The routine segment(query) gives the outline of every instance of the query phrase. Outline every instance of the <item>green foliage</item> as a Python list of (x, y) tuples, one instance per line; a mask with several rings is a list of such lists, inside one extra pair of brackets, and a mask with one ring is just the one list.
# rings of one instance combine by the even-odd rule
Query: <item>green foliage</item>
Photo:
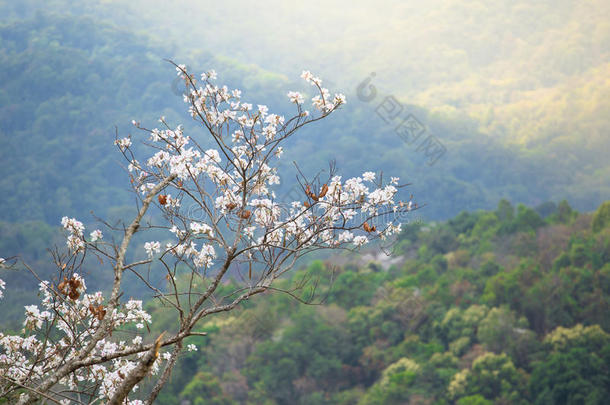
[(606, 402), (610, 391), (610, 335), (597, 326), (584, 327), (579, 324), (572, 328), (559, 327), (545, 338), (549, 351), (544, 358), (535, 363), (529, 384), (533, 399), (533, 403), (540, 404), (552, 403), (557, 404), (602, 404)]
[[(335, 269), (333, 278), (327, 263), (315, 260), (294, 275), (292, 281), (318, 279), (318, 292), (327, 299), (325, 306), (305, 306), (280, 293), (255, 299), (239, 313), (212, 318), (201, 329), (210, 335), (195, 342), (199, 350), (184, 355), (167, 389), (172, 395), (159, 398), (159, 404), (173, 403), (172, 398), (189, 398), (252, 404), (400, 404), (404, 403), (469, 404), (583, 403), (600, 404), (610, 395), (609, 375), (610, 353), (608, 310), (610, 306), (610, 265), (597, 263), (607, 250), (604, 233), (593, 233), (588, 227), (588, 214), (573, 214), (567, 223), (559, 225), (550, 220), (541, 225), (529, 208), (521, 208), (512, 216), (509, 202), (500, 202), (501, 209), (491, 212), (462, 213), (452, 220), (413, 233), (402, 233), (399, 238), (409, 242), (404, 264), (390, 272), (372, 272), (368, 266), (351, 263)], [(547, 245), (547, 234), (563, 232), (564, 248), (541, 252)], [(532, 245), (525, 256), (513, 238), (522, 234), (531, 235)], [(507, 232), (506, 224), (515, 224), (527, 217), (536, 225)], [(440, 254), (437, 242), (452, 234), (451, 250)], [(208, 397), (195, 393), (199, 391), (211, 392)], [(154, 317), (160, 316), (151, 302)], [(204, 382), (199, 372), (207, 373)]]
[(379, 382), (372, 386), (367, 393), (359, 403), (363, 405), (376, 404), (400, 404), (407, 401), (411, 393), (410, 387), (414, 381), (420, 370), (420, 366), (413, 361), (407, 358), (403, 358), (387, 367), (383, 372)]
[(185, 386), (180, 395), (180, 400), (188, 400), (194, 405), (230, 405), (235, 402), (224, 396), (218, 378), (212, 374), (207, 372), (198, 372), (189, 383)]
[(482, 395), (478, 394), (474, 395), (471, 395), (463, 397), (456, 401), (456, 405), (493, 405), (493, 402), (484, 398)]
[(606, 201), (599, 206), (599, 207), (595, 212), (593, 216), (592, 224), (592, 228), (595, 233), (600, 231), (610, 224), (610, 201)]
[(489, 400), (502, 401), (513, 403), (526, 403), (523, 399), (525, 379), (523, 375), (517, 370), (509, 357), (505, 353), (498, 355), (490, 353), (486, 353), (476, 358), (473, 363), (471, 369), (465, 369), (461, 372), (455, 375), (449, 386), (450, 393), (455, 399), (465, 396), (480, 395)]
[(371, 300), (380, 284), (383, 279), (383, 274), (375, 273), (371, 272), (367, 273), (360, 273), (349, 271), (345, 271), (339, 275), (330, 288), (329, 302), (333, 302), (344, 308), (349, 309), (356, 306), (365, 305)]

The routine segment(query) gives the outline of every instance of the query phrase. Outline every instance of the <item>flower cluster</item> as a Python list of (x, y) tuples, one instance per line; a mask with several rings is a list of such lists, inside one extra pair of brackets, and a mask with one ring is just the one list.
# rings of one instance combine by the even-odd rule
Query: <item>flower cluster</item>
[[(150, 207), (157, 206), (167, 222), (161, 227), (169, 231), (166, 239), (145, 242), (143, 248), (149, 259), (160, 253), (167, 280), (174, 280), (178, 271), (188, 270), (190, 283), (184, 290), (181, 282), (170, 282), (167, 293), (148, 283), (155, 296), (179, 309), (181, 321), (174, 343), (187, 336), (197, 321), (208, 314), (231, 309), (241, 301), (265, 290), (303, 254), (315, 249), (358, 248), (375, 239), (384, 239), (400, 231), (399, 214), (413, 209), (412, 201), (398, 201), (399, 179), (393, 177), (388, 181), (370, 171), (345, 180), (332, 171), (326, 180), (299, 178), (303, 194), (288, 205), (277, 200), (275, 191), (282, 180), (278, 172), (278, 161), (284, 152), (280, 144), (304, 126), (328, 115), (346, 103), (345, 96), (322, 87), (322, 80), (306, 70), (301, 77), (318, 91), (311, 99), (312, 113), (304, 109), (305, 97), (299, 92), (291, 91), (286, 94), (297, 111), (291, 119), (271, 112), (268, 107), (244, 102), (240, 90), (216, 85), (217, 73), (212, 70), (195, 77), (182, 65), (176, 65), (177, 75), (184, 80), (188, 90), (184, 97), (190, 116), (211, 135), (211, 145), (187, 135), (181, 125), (171, 126), (161, 117), (161, 128), (147, 129), (134, 120), (133, 125), (144, 132), (153, 153), (147, 158), (135, 160), (131, 137), (115, 140), (127, 162), (132, 184), (141, 202), (137, 218), (126, 230), (121, 249), (108, 243), (98, 243), (103, 237), (101, 229), (92, 230), (89, 243), (84, 238), (85, 225), (73, 218), (63, 217), (61, 224), (68, 233), (67, 244), (71, 254), (84, 256), (89, 248), (101, 257), (111, 257), (116, 264), (112, 296), (105, 299), (101, 292), (87, 294), (84, 278), (58, 261), (63, 280), (56, 285), (46, 281), (39, 284), (43, 304), (27, 306), (21, 335), (0, 335), (0, 375), (20, 386), (34, 387), (58, 369), (74, 361), (84, 365), (67, 372), (51, 383), (76, 391), (83, 387), (97, 387), (95, 394), (100, 402), (108, 401), (145, 354), (141, 335), (125, 342), (111, 332), (129, 325), (141, 332), (152, 320), (140, 301), (132, 299), (121, 305), (120, 283), (122, 271), (129, 269), (137, 273), (138, 266), (151, 264), (151, 259), (125, 264), (125, 249), (135, 232), (140, 232), (140, 221)], [(219, 300), (214, 294), (231, 265), (248, 263), (248, 286)], [(156, 374), (161, 361), (173, 359), (167, 352), (155, 357), (152, 371)], [(202, 280), (206, 287), (202, 292), (195, 280)], [(188, 344), (186, 350), (198, 350), (194, 344)], [(5, 283), (0, 279), (0, 298)]]
[(156, 241), (150, 241), (152, 242), (147, 242), (144, 244), (144, 248), (146, 251), (147, 255), (151, 258), (157, 253), (159, 253), (161, 248), (160, 242)]
[[(84, 278), (74, 273), (69, 280), (75, 282), (82, 293), (75, 300), (67, 296), (59, 301), (57, 292), (62, 290), (61, 286), (54, 286), (48, 282), (40, 282), (41, 303), (42, 309), (35, 305), (29, 305), (25, 307), (24, 329), (21, 335), (8, 335), (0, 332), (0, 375), (19, 383), (41, 379), (62, 365), (77, 359), (92, 337), (102, 319), (109, 317), (110, 327), (114, 330), (132, 323), (138, 328), (151, 321), (150, 315), (142, 309), (142, 301), (130, 300), (123, 306), (109, 313), (104, 310), (104, 298), (101, 292), (87, 294)], [(114, 356), (118, 353), (140, 347), (143, 339), (138, 336), (130, 342), (119, 340), (101, 339), (89, 355), (84, 360), (91, 360), (92, 365), (76, 370), (73, 374), (60, 380), (59, 384), (67, 387), (71, 390), (77, 390), (79, 386), (92, 384), (101, 386), (97, 396), (99, 401), (106, 402), (122, 383), (126, 375), (136, 366), (139, 355), (119, 357), (109, 362), (95, 361), (103, 357)], [(162, 358), (154, 363), (152, 370), (157, 373)], [(44, 338), (50, 329), (55, 336), (52, 340)]]
[(102, 231), (98, 229), (96, 229), (90, 233), (91, 242), (95, 242), (101, 240), (103, 237)]
[(121, 149), (119, 150), (125, 150), (131, 146), (132, 144), (131, 139), (129, 138), (121, 138), (123, 139), (119, 139), (115, 140), (115, 144)]
[[(329, 90), (322, 87), (322, 80), (318, 77), (314, 76), (310, 71), (303, 71), (301, 77), (313, 86), (315, 86), (319, 89), (320, 93), (312, 98), (312, 103), (315, 108), (325, 113), (327, 113), (337, 108), (338, 106), (346, 103), (346, 99), (345, 95), (338, 93), (331, 99)], [(289, 92), (289, 96), (293, 101), (291, 95)]]
[(76, 252), (83, 250), (85, 245), (84, 242), (83, 233), (85, 228), (83, 224), (79, 221), (73, 218), (69, 218), (64, 216), (61, 221), (62, 226), (70, 233), (67, 239), (67, 245), (71, 251)]
[[(210, 71), (202, 74), (199, 81), (187, 73), (184, 66), (178, 65), (175, 70), (187, 85), (188, 91), (184, 97), (192, 117), (206, 128), (217, 144), (217, 149), (202, 148), (185, 134), (182, 126), (170, 127), (162, 116), (160, 122), (166, 127), (145, 130), (156, 151), (143, 166), (136, 160), (131, 160), (129, 170), (136, 173), (133, 179), (140, 192), (146, 195), (161, 179), (174, 175), (177, 179), (175, 200), (168, 194), (158, 196), (161, 208), (181, 219), (169, 229), (177, 240), (165, 243), (166, 251), (180, 260), (191, 261), (194, 268), (211, 268), (217, 255), (215, 251), (229, 248), (218, 223), (223, 222), (233, 231), (238, 231), (236, 247), (249, 259), (256, 259), (255, 254), (265, 255), (268, 249), (282, 247), (285, 251), (320, 246), (332, 248), (347, 244), (358, 248), (374, 238), (385, 238), (400, 231), (400, 224), (391, 220), (381, 224), (372, 224), (378, 217), (409, 210), (412, 206), (394, 199), (398, 189), (398, 178), (391, 178), (387, 184), (377, 184), (375, 172), (366, 171), (362, 176), (344, 180), (339, 176), (334, 176), (315, 190), (313, 184), (305, 184), (303, 199), (286, 206), (278, 203), (274, 189), (281, 181), (275, 161), (281, 157), (283, 150), (279, 143), (291, 135), (295, 130), (318, 118), (302, 110), (304, 96), (295, 90), (287, 93), (289, 100), (297, 106), (297, 114), (291, 119), (272, 113), (266, 105), (255, 106), (242, 100), (241, 90), (215, 85), (216, 72)], [(306, 70), (300, 76), (319, 91), (311, 100), (313, 106), (323, 117), (346, 103), (345, 95), (338, 93), (331, 97), (329, 90), (322, 86), (322, 80)], [(144, 247), (149, 257), (161, 251), (160, 242), (147, 242)], [(194, 218), (188, 210), (179, 210), (182, 206), (195, 207), (203, 217)], [(199, 249), (197, 239), (206, 240)], [(184, 203), (185, 194), (189, 201)]]

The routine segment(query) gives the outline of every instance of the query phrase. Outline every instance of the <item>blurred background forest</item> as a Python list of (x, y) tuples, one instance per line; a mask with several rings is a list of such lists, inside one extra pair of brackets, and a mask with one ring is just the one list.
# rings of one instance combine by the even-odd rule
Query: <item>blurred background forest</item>
[[(162, 114), (174, 125), (182, 123), (191, 137), (202, 134), (188, 119), (174, 69), (163, 58), (186, 64), (195, 72), (216, 69), (220, 82), (243, 90), (245, 101), (268, 105), (272, 111), (289, 113), (287, 90), (310, 90), (298, 79), (303, 68), (324, 78), (329, 89), (345, 92), (348, 102), (341, 112), (304, 131), (286, 147), (280, 195), (293, 193), (294, 161), (310, 176), (334, 160), (344, 177), (378, 169), (412, 183), (409, 189), (423, 207), (402, 233), (393, 253), (401, 260), (390, 267), (355, 257), (335, 257), (303, 264), (303, 271), (326, 277), (334, 269), (336, 278), (322, 281), (319, 292), (329, 297), (324, 306), (303, 306), (283, 296), (262, 297), (229, 317), (220, 317), (204, 326), (211, 336), (198, 342), (199, 351), (188, 353), (161, 403), (172, 403), (177, 396), (194, 404), (255, 403), (283, 404), (366, 403), (601, 403), (610, 395), (608, 318), (610, 283), (608, 218), (610, 189), (610, 3), (606, 1), (454, 1), (306, 2), (181, 1), (49, 0), (0, 1), (0, 257), (18, 254), (43, 275), (50, 272), (48, 247), (64, 244), (57, 226), (65, 214), (93, 224), (92, 214), (112, 220), (127, 218), (135, 203), (120, 157), (112, 143), (117, 132), (122, 138), (133, 131), (132, 118), (152, 127)], [(394, 96), (447, 150), (432, 166), (418, 147), (405, 143), (375, 111), (386, 95)], [(31, 278), (12, 273), (1, 275), (10, 288), (2, 302), (1, 321), (18, 329), (23, 306), (32, 302)], [(359, 98), (357, 88), (370, 75), (380, 95), (369, 103)], [(105, 275), (92, 270), (90, 288), (105, 288)]]

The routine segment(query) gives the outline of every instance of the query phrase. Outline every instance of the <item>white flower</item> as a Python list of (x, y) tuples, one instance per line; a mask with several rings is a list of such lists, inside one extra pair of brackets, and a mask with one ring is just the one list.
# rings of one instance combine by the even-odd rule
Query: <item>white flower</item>
[(210, 80), (216, 80), (217, 78), (217, 72), (213, 69), (201, 75), (201, 79), (205, 81), (205, 80), (209, 79)]
[(353, 239), (354, 238), (354, 234), (353, 236), (352, 232), (345, 230), (347, 231), (343, 231), (338, 237), (338, 241), (341, 243), (342, 242), (347, 242)]
[(155, 253), (159, 253), (160, 251), (160, 246), (161, 248), (160, 242), (156, 241), (151, 241), (153, 242), (147, 242), (143, 245), (149, 257), (151, 258), (153, 257)]
[(346, 99), (345, 95), (338, 93), (340, 94), (335, 94), (333, 101), (333, 104), (336, 106), (342, 104), (346, 104)]
[(213, 237), (213, 229), (207, 224), (203, 223), (191, 222), (190, 227), (193, 233), (198, 234), (205, 234), (211, 236), (209, 237)]
[[(0, 298), (4, 297), (3, 296), (3, 292), (1, 290), (4, 289), (5, 289), (5, 285), (6, 285), (4, 281), (1, 279), (0, 278)], [(4, 260), (3, 258), (2, 260)]]
[(264, 117), (268, 114), (268, 107), (264, 105), (258, 105), (258, 110), (263, 118)]
[(220, 155), (218, 151), (214, 149), (209, 149), (205, 151), (203, 159), (205, 163), (208, 163), (213, 162), (219, 164), (221, 161)]
[(139, 167), (139, 162), (136, 160), (132, 160), (128, 166), (128, 168), (129, 172), (133, 172), (135, 170), (139, 170), (140, 166)]
[(301, 104), (304, 102), (304, 98), (302, 94), (299, 92), (298, 92), (291, 91), (287, 93), (287, 95), (290, 100), (290, 102), (297, 104)]
[(353, 240), (353, 244), (358, 247), (359, 247), (369, 242), (366, 236), (355, 236)]
[(363, 174), (362, 176), (365, 181), (374, 181), (375, 177), (375, 173), (373, 172), (368, 171), (364, 173)]
[(44, 311), (41, 313), (36, 305), (31, 305), (29, 306), (25, 306), (26, 314), (26, 318), (23, 325), (27, 328), (35, 329), (34, 328), (38, 329), (42, 327), (43, 321), (48, 319), (52, 316), (48, 311)]
[(90, 233), (91, 242), (96, 242), (97, 240), (101, 240), (103, 237), (102, 231), (98, 229), (97, 229)]
[(115, 144), (118, 145), (121, 150), (124, 150), (131, 146), (132, 143), (129, 137), (115, 140)]
[(70, 232), (79, 236), (83, 235), (84, 228), (85, 229), (83, 224), (79, 221), (74, 218), (69, 218), (65, 216), (61, 219), (61, 223), (64, 228), (65, 229), (70, 231)]
[(187, 346), (187, 350), (190, 351), (197, 351), (197, 347), (193, 344), (188, 344)]
[(203, 245), (200, 252), (194, 257), (194, 264), (198, 267), (208, 267), (213, 264), (213, 260), (216, 256), (213, 246), (209, 245)]
[(312, 85), (315, 85), (320, 86), (322, 82), (319, 78), (314, 76), (310, 71), (303, 71), (301, 75), (302, 78)]

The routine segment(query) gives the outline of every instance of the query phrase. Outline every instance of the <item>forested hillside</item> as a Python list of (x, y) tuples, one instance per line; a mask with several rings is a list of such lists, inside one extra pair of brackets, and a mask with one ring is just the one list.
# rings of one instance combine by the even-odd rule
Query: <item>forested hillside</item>
[[(304, 68), (322, 77), (329, 90), (347, 94), (347, 102), (333, 116), (309, 126), (285, 143), (275, 200), (287, 204), (303, 197), (295, 178), (298, 169), (307, 177), (325, 174), (333, 163), (345, 179), (373, 169), (380, 175), (400, 176), (420, 208), (405, 220), (402, 233), (391, 245), (391, 259), (381, 259), (379, 245), (367, 245), (367, 255), (348, 253), (304, 258), (298, 271), (274, 285), (278, 290), (300, 284), (293, 296), (271, 291), (248, 301), (234, 311), (209, 318), (198, 330), (208, 335), (187, 338), (197, 348), (184, 353), (157, 402), (161, 404), (219, 405), (238, 404), (455, 404), (459, 405), (524, 404), (605, 404), (610, 396), (610, 29), (610, 2), (603, 0), (380, 1), (286, 2), (119, 0), (0, 1), (0, 258), (20, 257), (19, 271), (1, 269), (0, 278), (6, 282), (0, 312), (2, 331), (22, 329), (23, 307), (38, 301), (37, 281), (22, 263), (44, 278), (57, 281), (51, 251), (66, 246), (59, 224), (63, 215), (80, 219), (89, 230), (100, 218), (117, 227), (104, 233), (105, 241), (121, 240), (123, 221), (132, 219), (136, 205), (125, 162), (113, 141), (131, 136), (135, 152), (143, 147), (132, 120), (152, 129), (162, 115), (172, 127), (183, 123), (186, 135), (203, 147), (214, 146), (211, 137), (190, 119), (183, 97), (183, 84), (169, 60), (184, 64), (195, 74), (215, 68), (219, 84), (242, 90), (243, 101), (289, 116), (293, 110), (286, 92), (300, 90), (308, 104), (313, 91), (298, 78)], [(143, 298), (154, 320), (148, 337), (160, 335), (172, 323), (163, 307), (140, 289), (133, 274), (127, 274), (122, 297)], [(82, 266), (90, 289), (108, 291), (113, 276), (111, 263), (89, 255)], [(410, 114), (421, 126), (421, 140), (431, 135), (445, 148), (434, 160), (419, 142), (409, 143), (399, 123)], [(149, 240), (138, 234), (126, 259), (133, 262), (145, 257), (144, 243), (154, 238), (167, 243), (167, 232), (152, 230)], [(151, 265), (152, 283), (162, 289), (166, 282)], [(114, 338), (131, 340), (137, 331), (125, 327)], [(155, 207), (144, 216), (143, 223), (163, 215), (161, 207)], [(400, 115), (388, 110), (387, 95), (399, 104)], [(151, 389), (149, 381), (139, 388), (142, 395)], [(377, 95), (363, 98), (363, 88)]]
[[(215, 15), (224, 9), (207, 9), (201, 18), (210, 20), (189, 31), (202, 41), (182, 41), (176, 27), (196, 23), (182, 15), (188, 7), (166, 10), (159, 4), (153, 7), (113, 2), (86, 1), (75, 5), (57, 0), (39, 3), (0, 3), (3, 19), (0, 25), (0, 140), (4, 146), (0, 152), (0, 192), (4, 197), (0, 221), (42, 220), (54, 226), (66, 213), (86, 219), (92, 209), (97, 215), (116, 215), (117, 208), (132, 204), (121, 166), (112, 146), (116, 129), (121, 137), (129, 133), (131, 119), (152, 124), (161, 114), (191, 130), (172, 67), (162, 58), (173, 58), (197, 71), (215, 68), (227, 84), (243, 89), (247, 99), (281, 110), (286, 109), (285, 93), (294, 87), (301, 68), (317, 69), (348, 95), (348, 102), (341, 114), (294, 139), (294, 147), (287, 150), (286, 176), (281, 184), (288, 195), (293, 185), (293, 159), (309, 174), (325, 169), (329, 160), (336, 160), (344, 175), (354, 175), (375, 166), (413, 183), (413, 192), (427, 207), (423, 214), (430, 219), (446, 219), (465, 209), (492, 208), (501, 197), (531, 205), (564, 198), (580, 210), (591, 210), (610, 195), (608, 164), (604, 151), (608, 149), (608, 84), (605, 73), (608, 61), (606, 6), (566, 1), (545, 18), (536, 22), (533, 33), (518, 24), (522, 15), (531, 15), (532, 19), (549, 11), (545, 2), (536, 7), (510, 6), (511, 17), (502, 29), (515, 33), (511, 40), (523, 44), (523, 51), (496, 53), (475, 46), (474, 36), (493, 37), (494, 23), (478, 24), (491, 14), (480, 9), (471, 16), (475, 28), (464, 33), (469, 49), (458, 51), (460, 43), (446, 42), (452, 26), (470, 11), (454, 6), (437, 9), (428, 4), (393, 12), (434, 22), (437, 30), (425, 31), (419, 22), (409, 33), (424, 32), (428, 41), (442, 41), (456, 50), (423, 48), (427, 41), (408, 41), (395, 49), (410, 50), (395, 62), (381, 64), (407, 70), (383, 73), (373, 61), (395, 57), (382, 51), (400, 36), (366, 54), (368, 59), (349, 69), (338, 70), (346, 55), (326, 49), (316, 62), (305, 48), (297, 60), (274, 64), (250, 51), (245, 55), (234, 48), (248, 44), (249, 36), (238, 42)], [(395, 132), (395, 125), (386, 123), (375, 111), (382, 98), (366, 104), (356, 97), (356, 87), (373, 70), (377, 72), (375, 85), (386, 95), (394, 95), (448, 150), (432, 167), (423, 151), (404, 142)], [(555, 50), (566, 36), (572, 38), (574, 51), (548, 65), (548, 40)], [(556, 73), (550, 76), (542, 73), (531, 80), (494, 78), (487, 70), (523, 76), (544, 66)], [(441, 76), (465, 78), (459, 84), (446, 84), (440, 101), (428, 102), (429, 94), (437, 94)], [(238, 9), (230, 17), (243, 23), (248, 9)], [(141, 9), (143, 14), (117, 13), (117, 8)], [(181, 24), (158, 24), (166, 16), (174, 16)], [(545, 25), (558, 31), (556, 36), (539, 34)], [(288, 45), (279, 36), (272, 45), (279, 51)], [(468, 63), (459, 63), (449, 56), (463, 54)], [(490, 101), (480, 101), (475, 91), (490, 95)], [(593, 18), (585, 27), (579, 18), (586, 14)], [(349, 24), (357, 8), (346, 13), (345, 24)], [(437, 66), (423, 63), (435, 57)], [(214, 42), (217, 36), (232, 44)], [(564, 26), (559, 23), (565, 18), (572, 22)], [(483, 77), (495, 85), (480, 83)], [(543, 53), (532, 59), (528, 53)], [(476, 78), (466, 80), (466, 71)], [(148, 31), (148, 23), (159, 28)], [(357, 46), (348, 41), (340, 46)], [(409, 70), (426, 65), (422, 71)], [(376, 36), (386, 31), (374, 30)]]
[[(208, 332), (208, 336), (190, 338), (198, 349), (185, 355), (160, 403), (173, 404), (177, 398), (196, 404), (405, 404), (603, 404), (610, 394), (610, 256), (610, 202), (606, 202), (593, 215), (574, 212), (567, 203), (549, 204), (534, 209), (502, 201), (494, 211), (464, 212), (446, 222), (433, 225), (420, 223), (406, 226), (394, 248), (404, 261), (385, 270), (379, 263), (340, 265), (317, 261), (294, 275), (293, 281), (304, 278), (311, 280), (300, 292), (301, 299), (311, 299), (312, 285), (318, 281), (313, 305), (304, 305), (285, 294), (277, 293), (255, 298), (237, 312), (212, 318), (199, 330)], [(162, 309), (152, 302), (148, 305), (156, 321), (153, 326), (159, 331), (165, 329)]]

